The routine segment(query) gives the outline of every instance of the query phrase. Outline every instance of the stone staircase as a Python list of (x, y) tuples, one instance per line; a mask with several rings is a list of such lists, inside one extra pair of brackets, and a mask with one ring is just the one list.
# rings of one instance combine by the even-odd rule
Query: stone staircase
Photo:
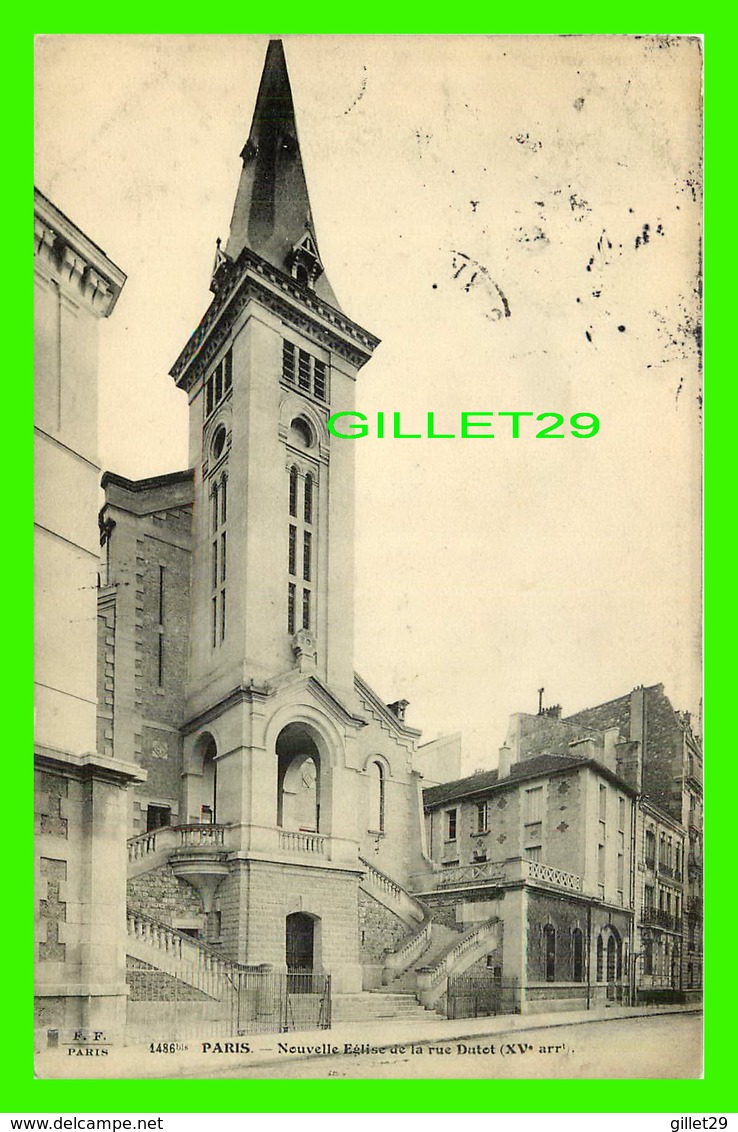
[(419, 1021), (428, 1022), (429, 1012), (420, 1005), (414, 993), (389, 992), (387, 987), (379, 990), (348, 994), (333, 994), (332, 999), (332, 1012), (331, 1019), (332, 1027), (363, 1024), (367, 1025), (384, 1022), (405, 1024)]
[(459, 931), (435, 922), (431, 922), (429, 943), (413, 962), (411, 966), (401, 971), (393, 977), (383, 986), (377, 989), (377, 993), (394, 994), (399, 993), (417, 995), (417, 967), (432, 967), (437, 959), (459, 940)]

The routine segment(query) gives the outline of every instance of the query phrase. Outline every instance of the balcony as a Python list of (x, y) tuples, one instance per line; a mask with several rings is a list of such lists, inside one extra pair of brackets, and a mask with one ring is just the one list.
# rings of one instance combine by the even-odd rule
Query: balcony
[(658, 871), (661, 876), (664, 876), (669, 878), (673, 878), (674, 874), (674, 870), (672, 866), (663, 862), (659, 862)]
[(229, 826), (212, 824), (192, 824), (177, 826), (166, 826), (150, 831), (128, 840), (128, 853), (129, 867), (144, 864), (146, 868), (154, 867), (151, 858), (158, 856), (162, 858), (180, 854), (206, 856), (223, 855), (227, 850), (226, 837)]
[(645, 925), (657, 926), (672, 931), (677, 932), (681, 932), (681, 919), (674, 916), (670, 913), (663, 910), (650, 907), (643, 907), (641, 914), (641, 922)]
[(431, 872), (419, 874), (412, 878), (413, 891), (425, 891), (482, 886), (508, 885), (523, 882), (543, 883), (564, 890), (582, 892), (582, 882), (580, 877), (543, 863), (519, 857), (497, 862), (482, 862), (437, 869)]
[(163, 827), (128, 840), (129, 879), (168, 862), (182, 874), (207, 863), (221, 871), (225, 870), (227, 859), (234, 853), (250, 858), (320, 866), (333, 865), (357, 867), (357, 842), (308, 830), (293, 830), (275, 826), (224, 824), (192, 824)]

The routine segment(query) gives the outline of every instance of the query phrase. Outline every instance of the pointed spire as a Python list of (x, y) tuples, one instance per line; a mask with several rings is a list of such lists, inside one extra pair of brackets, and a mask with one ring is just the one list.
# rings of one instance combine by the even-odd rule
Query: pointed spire
[(249, 136), (241, 154), (243, 165), (232, 217), (229, 237), (225, 251), (234, 260), (246, 246), (281, 270), (290, 273), (313, 288), (317, 295), (337, 308), (337, 301), (323, 270), (320, 259), (298, 139), (293, 101), (282, 42), (273, 39), (269, 44)]

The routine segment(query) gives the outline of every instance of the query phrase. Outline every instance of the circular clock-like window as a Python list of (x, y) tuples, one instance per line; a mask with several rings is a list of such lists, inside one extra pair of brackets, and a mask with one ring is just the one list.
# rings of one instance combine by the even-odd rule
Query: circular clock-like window
[(225, 425), (220, 425), (216, 431), (212, 443), (212, 451), (214, 459), (219, 459), (222, 454), (225, 447), (227, 436)]

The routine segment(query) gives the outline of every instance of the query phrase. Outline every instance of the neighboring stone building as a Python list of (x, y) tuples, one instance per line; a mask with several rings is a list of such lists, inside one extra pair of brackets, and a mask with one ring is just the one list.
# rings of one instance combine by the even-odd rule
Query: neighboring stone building
[(127, 784), (145, 777), (132, 759), (96, 746), (96, 584), (98, 545), (95, 517), (100, 470), (97, 453), (97, 359), (99, 319), (110, 316), (125, 280), (123, 272), (71, 221), (37, 190), (35, 194), (35, 657), (35, 695), (36, 1029), (43, 1045), (48, 1030), (120, 1031), (124, 1022), (126, 992), (124, 954), (126, 857), (120, 834), (127, 818)]
[[(497, 769), (424, 790), (428, 846), (435, 868), (413, 880), (413, 892), (447, 922), (468, 926), (498, 915), (505, 944), (491, 957), (502, 978), (519, 986), (520, 1010), (533, 1010), (556, 999), (563, 1007), (614, 999), (665, 1001), (699, 996), (701, 963), (696, 926), (702, 901), (695, 896), (697, 868), (688, 869), (701, 845), (701, 824), (697, 829), (697, 767), (700, 751), (686, 719), (674, 712), (660, 684), (562, 720), (560, 707), (513, 716)], [(660, 807), (650, 798), (649, 787), (661, 801)]]
[(519, 1010), (582, 1009), (609, 1000), (623, 1001), (628, 995), (629, 956), (633, 946), (633, 850), (637, 793), (617, 775), (616, 733), (566, 725), (554, 715), (513, 715), (505, 745), (501, 748), (498, 769), (424, 790), (428, 842), (435, 867), (432, 873), (414, 878), (413, 891), (439, 915), (466, 928), (498, 916), (503, 942), (493, 959), (503, 981), (519, 988)]
[[(682, 933), (680, 988), (688, 993), (699, 994), (702, 986), (703, 828), (703, 760), (701, 744), (693, 730), (689, 713), (678, 713), (672, 706), (661, 684), (638, 688), (626, 695), (571, 716), (568, 721), (598, 727), (618, 727), (622, 742), (630, 745), (630, 769), (626, 775), (652, 806), (657, 806), (679, 829), (687, 832), (686, 863), (682, 857), (681, 880)], [(662, 879), (669, 888), (673, 879), (667, 870), (674, 865), (658, 858)]]
[(644, 797), (640, 801), (637, 840), (639, 852), (635, 905), (636, 935), (636, 963), (633, 979), (641, 997), (663, 998), (670, 991), (692, 991), (696, 985), (694, 978), (684, 980), (682, 971), (685, 849), (686, 833), (675, 820)]

